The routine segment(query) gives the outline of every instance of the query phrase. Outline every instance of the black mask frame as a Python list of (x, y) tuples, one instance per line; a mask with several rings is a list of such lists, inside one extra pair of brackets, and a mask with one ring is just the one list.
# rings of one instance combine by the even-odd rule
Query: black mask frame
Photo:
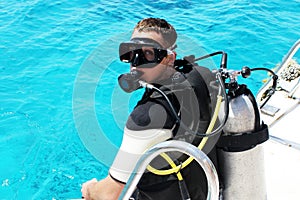
[[(134, 38), (130, 40), (131, 41), (121, 43), (119, 47), (119, 56), (121, 61), (127, 63), (131, 63), (133, 67), (146, 68), (151, 68), (162, 62), (161, 61), (168, 55), (168, 51), (162, 47), (159, 43), (154, 40), (147, 38)], [(150, 59), (145, 55), (144, 48), (152, 48), (154, 54), (153, 58)]]

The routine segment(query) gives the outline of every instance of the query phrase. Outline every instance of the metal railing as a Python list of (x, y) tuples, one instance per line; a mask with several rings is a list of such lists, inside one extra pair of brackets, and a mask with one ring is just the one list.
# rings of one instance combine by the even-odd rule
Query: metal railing
[[(285, 69), (283, 68), (287, 66), (285, 65), (288, 65), (291, 60), (298, 50), (299, 50), (300, 46), (300, 39), (298, 39), (289, 50), (288, 53), (284, 56), (282, 61), (280, 65), (275, 72), (276, 73), (278, 74), (278, 71), (280, 71), (280, 69)], [(289, 96), (293, 95), (293, 94), (297, 88), (295, 88), (291, 91), (291, 95), (290, 93)], [(272, 81), (274, 80), (270, 79), (267, 83), (264, 84), (267, 85)], [(264, 88), (263, 86), (258, 92), (258, 95)], [(297, 84), (296, 86), (298, 87)]]
[(293, 57), (300, 47), (300, 39), (297, 41), (296, 41), (287, 54), (283, 59), (283, 60), (279, 68), (278, 69), (282, 68), (283, 67), (288, 64)]
[(135, 168), (123, 190), (119, 198), (121, 200), (127, 200), (130, 198), (136, 187), (146, 168), (149, 164), (154, 158), (162, 153), (173, 151), (181, 152), (188, 155), (193, 157), (203, 169), (205, 173), (207, 179), (208, 189), (207, 200), (217, 200), (219, 196), (219, 181), (217, 173), (215, 168), (213, 164), (206, 154), (194, 146), (186, 142), (180, 141), (167, 141), (158, 144), (149, 149), (140, 159), (137, 164)]
[[(297, 41), (296, 41), (287, 54), (284, 58), (279, 68), (280, 69), (282, 68), (280, 67), (285, 67), (291, 60), (298, 50), (299, 50), (300, 46), (300, 39)], [(300, 84), (300, 80), (299, 78), (298, 82), (290, 92), (288, 96), (291, 98), (298, 89)]]

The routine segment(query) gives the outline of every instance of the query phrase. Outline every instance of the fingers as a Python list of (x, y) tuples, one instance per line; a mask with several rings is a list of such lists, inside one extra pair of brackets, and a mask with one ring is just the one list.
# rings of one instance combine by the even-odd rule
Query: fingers
[(89, 196), (88, 198), (88, 188), (92, 185), (96, 183), (97, 183), (97, 179), (95, 178), (92, 179), (82, 184), (81, 192), (82, 194), (82, 198), (86, 199), (88, 200)]

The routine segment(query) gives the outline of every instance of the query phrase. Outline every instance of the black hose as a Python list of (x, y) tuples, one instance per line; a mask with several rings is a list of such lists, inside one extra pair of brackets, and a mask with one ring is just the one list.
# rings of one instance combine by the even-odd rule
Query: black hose
[(272, 76), (273, 82), (270, 91), (268, 88), (268, 91), (267, 89), (265, 93), (268, 93), (268, 96), (266, 100), (260, 105), (260, 109), (264, 107), (266, 103), (270, 100), (271, 96), (275, 93), (277, 85), (278, 76), (271, 70), (267, 68), (255, 68), (251, 69), (251, 71), (255, 71), (260, 70), (266, 71), (272, 74)]
[(220, 73), (217, 73), (216, 76), (220, 85), (220, 87), (218, 95), (221, 95), (222, 92), (225, 102), (225, 115), (222, 121), (218, 127), (213, 131), (212, 132), (207, 134), (203, 133), (196, 132), (187, 127), (184, 123), (181, 122), (181, 120), (177, 114), (172, 104), (167, 96), (163, 91), (156, 87), (152, 85), (151, 86), (152, 90), (153, 89), (162, 95), (166, 100), (169, 105), (170, 109), (176, 120), (176, 123), (180, 123), (180, 127), (181, 125), (185, 130), (191, 134), (196, 135), (200, 137), (210, 137), (215, 135), (219, 133), (223, 128), (227, 120), (228, 116), (229, 109), (229, 105), (226, 92), (225, 86)]

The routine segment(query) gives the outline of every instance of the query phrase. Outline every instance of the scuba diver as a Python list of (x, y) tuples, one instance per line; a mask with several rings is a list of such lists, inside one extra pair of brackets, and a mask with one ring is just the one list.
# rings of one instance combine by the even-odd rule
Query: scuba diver
[[(187, 131), (186, 127), (195, 132), (202, 133), (206, 131), (212, 116), (214, 101), (211, 94), (211, 90), (208, 85), (211, 80), (215, 80), (214, 74), (206, 68), (198, 66), (197, 69), (193, 67), (194, 63), (190, 63), (188, 57), (181, 60), (176, 60), (176, 45), (177, 33), (173, 26), (163, 19), (155, 18), (147, 18), (138, 22), (133, 31), (130, 41), (121, 43), (119, 48), (120, 60), (126, 63), (130, 63), (130, 72), (119, 76), (119, 85), (127, 92), (131, 92), (141, 88), (141, 82), (151, 85), (146, 88), (142, 97), (133, 110), (128, 118), (124, 132), (122, 143), (106, 178), (99, 181), (95, 179), (88, 181), (82, 185), (82, 197), (86, 199), (118, 199), (138, 160), (145, 151), (154, 145), (167, 140), (183, 140), (197, 146), (204, 136), (198, 136)], [(177, 172), (182, 174), (184, 180), (179, 182), (176, 174), (158, 175), (149, 171), (145, 171), (131, 199), (139, 200), (180, 199), (184, 196), (197, 200), (206, 199), (207, 193), (207, 181), (203, 169), (193, 160), (188, 166)], [(163, 158), (157, 157), (149, 164), (157, 169), (166, 169), (170, 166)], [(216, 158), (216, 150), (213, 144), (203, 150), (217, 167)], [(177, 152), (167, 153), (178, 166), (188, 157)], [(158, 88), (169, 98), (165, 98), (150, 86)], [(217, 135), (210, 138), (214, 143), (218, 139)], [(169, 107), (170, 102), (174, 107)]]

